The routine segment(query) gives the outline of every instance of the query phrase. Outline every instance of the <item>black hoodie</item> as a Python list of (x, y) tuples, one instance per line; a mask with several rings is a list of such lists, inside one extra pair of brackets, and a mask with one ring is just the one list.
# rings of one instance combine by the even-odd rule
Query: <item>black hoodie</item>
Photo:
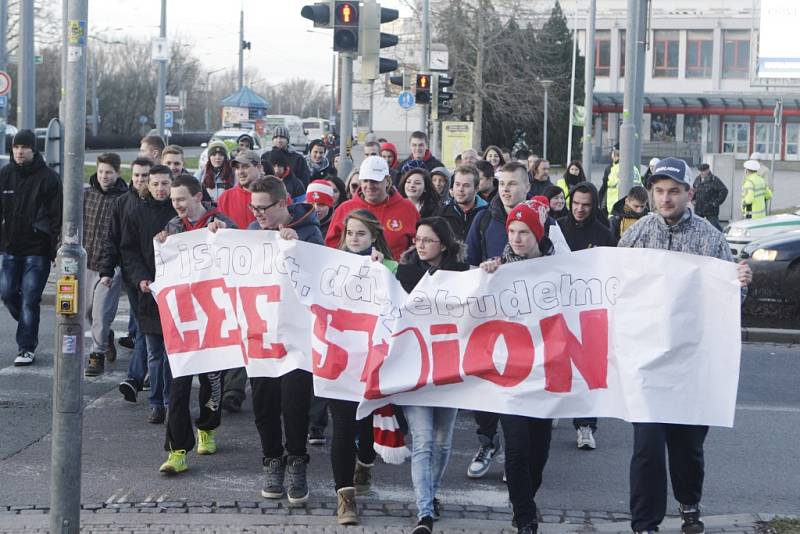
[(612, 208), (612, 213), (608, 223), (616, 241), (618, 242), (624, 232), (640, 219), (647, 215), (648, 211), (646, 210), (641, 213), (637, 213), (626, 207), (625, 202), (627, 196), (617, 201)]
[[(558, 223), (571, 250), (576, 251), (599, 246), (615, 246), (615, 241), (610, 231), (598, 218), (599, 210), (598, 205), (599, 197), (596, 187), (591, 183), (587, 181), (578, 184), (570, 190), (569, 201), (569, 214), (559, 219)], [(577, 222), (572, 214), (572, 206), (575, 192), (590, 193), (592, 200), (592, 213), (583, 221)]]

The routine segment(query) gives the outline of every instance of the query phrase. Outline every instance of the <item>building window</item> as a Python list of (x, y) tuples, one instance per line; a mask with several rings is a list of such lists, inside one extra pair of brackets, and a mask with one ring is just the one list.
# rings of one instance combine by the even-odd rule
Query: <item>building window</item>
[(800, 123), (788, 123), (786, 127), (785, 156), (785, 160), (800, 160)]
[(713, 33), (710, 31), (693, 31), (689, 30), (687, 34), (686, 67), (686, 76), (689, 78), (710, 78), (712, 73), (713, 39)]
[(749, 144), (749, 123), (743, 122), (727, 122), (723, 124), (723, 140), (722, 153), (732, 153), (738, 156), (747, 157), (749, 152), (748, 150)]
[(677, 30), (656, 30), (654, 33), (654, 52), (653, 65), (654, 69), (653, 74), (654, 77), (664, 77), (675, 78), (678, 76), (679, 52), (679, 39)]
[(676, 133), (676, 114), (651, 114), (651, 118), (650, 135), (651, 141), (670, 142), (675, 141)]
[[(773, 147), (771, 142), (772, 138), (773, 127), (772, 123), (756, 123), (754, 126), (754, 138), (753, 151), (766, 155), (771, 155), (773, 152)], [(780, 139), (778, 141), (774, 147), (775, 153), (779, 155)]]
[(722, 78), (747, 78), (749, 74), (750, 44), (750, 35), (749, 31), (737, 31), (725, 30), (723, 36), (723, 63)]
[(625, 77), (625, 64), (626, 42), (626, 30), (619, 30), (619, 38), (620, 46), (619, 44), (620, 54), (620, 77)]
[(610, 73), (610, 57), (611, 43), (610, 30), (602, 30), (595, 33), (595, 76), (602, 77), (607, 77)]
[(698, 114), (684, 114), (684, 142), (699, 143), (702, 141), (702, 116)]

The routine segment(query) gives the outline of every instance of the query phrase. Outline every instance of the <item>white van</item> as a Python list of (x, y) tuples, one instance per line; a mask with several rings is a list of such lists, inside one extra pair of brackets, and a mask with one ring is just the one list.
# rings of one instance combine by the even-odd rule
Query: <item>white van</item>
[(298, 116), (286, 115), (269, 115), (265, 118), (266, 124), (266, 133), (265, 137), (270, 142), (272, 138), (272, 132), (275, 127), (279, 125), (285, 126), (288, 130), (290, 136), (289, 141), (295, 150), (305, 154), (307, 151), (307, 146), (309, 141), (307, 132), (303, 125), (303, 121)]
[(329, 120), (316, 117), (303, 118), (303, 127), (307, 132), (309, 142), (318, 139), (322, 139), (329, 131)]

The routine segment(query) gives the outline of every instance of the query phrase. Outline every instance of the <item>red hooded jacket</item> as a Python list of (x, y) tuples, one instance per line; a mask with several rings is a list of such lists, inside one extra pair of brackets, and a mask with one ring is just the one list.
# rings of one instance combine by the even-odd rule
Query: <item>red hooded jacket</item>
[(237, 228), (246, 228), (256, 219), (249, 207), (252, 194), (238, 183), (235, 186), (223, 192), (219, 198), (218, 203), (218, 209), (235, 222)]

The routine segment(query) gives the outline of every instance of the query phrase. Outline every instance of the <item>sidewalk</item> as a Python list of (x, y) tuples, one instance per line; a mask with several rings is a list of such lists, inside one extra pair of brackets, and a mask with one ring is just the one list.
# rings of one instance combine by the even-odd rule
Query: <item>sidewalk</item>
[[(211, 532), (220, 533), (247, 532), (280, 533), (334, 533), (363, 534), (377, 532), (389, 534), (409, 532), (414, 524), (414, 505), (370, 500), (359, 501), (361, 524), (355, 527), (338, 526), (335, 519), (336, 502), (332, 500), (312, 500), (304, 507), (287, 508), (285, 503), (274, 501), (248, 502), (187, 502), (183, 501), (103, 504), (84, 504), (81, 519), (81, 532), (167, 533)], [(441, 520), (436, 523), (434, 531), (457, 534), (512, 533), (510, 509), (475, 505), (445, 505)], [(629, 514), (543, 509), (539, 532), (558, 534), (596, 532), (609, 534), (630, 532)], [(0, 530), (4, 533), (43, 533), (49, 531), (49, 517), (45, 506), (0, 507)], [(703, 517), (707, 532), (758, 533), (759, 522), (771, 520), (771, 515), (739, 514)], [(660, 533), (680, 532), (680, 519), (670, 515), (661, 526)]]

